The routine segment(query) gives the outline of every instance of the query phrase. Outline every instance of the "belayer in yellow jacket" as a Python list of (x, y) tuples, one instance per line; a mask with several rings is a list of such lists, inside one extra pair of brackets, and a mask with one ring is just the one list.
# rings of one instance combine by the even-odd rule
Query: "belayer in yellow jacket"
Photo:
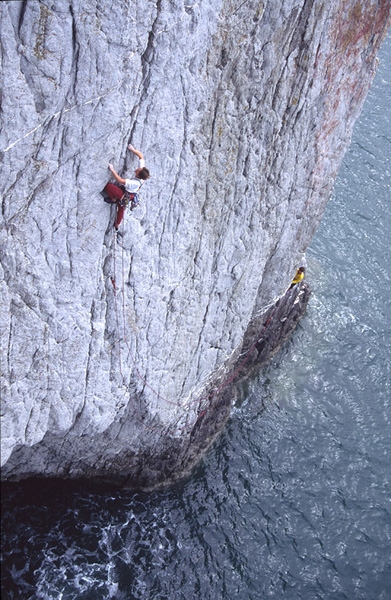
[(299, 282), (303, 280), (305, 273), (305, 267), (300, 267), (297, 271), (294, 277), (290, 286), (290, 288), (299, 283)]

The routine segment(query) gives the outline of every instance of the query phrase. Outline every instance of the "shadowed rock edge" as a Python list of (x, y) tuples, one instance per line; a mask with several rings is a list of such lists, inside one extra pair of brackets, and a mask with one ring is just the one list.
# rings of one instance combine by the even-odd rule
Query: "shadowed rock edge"
[[(305, 313), (311, 292), (309, 284), (305, 280), (286, 292), (277, 302), (250, 324), (247, 330), (240, 353), (213, 382), (203, 394), (197, 419), (190, 431), (185, 432), (184, 439), (179, 439), (167, 434), (159, 437), (155, 447), (137, 455), (131, 451), (121, 454), (121, 468), (115, 472), (93, 471), (82, 477), (74, 477), (69, 473), (69, 479), (74, 483), (115, 487), (147, 491), (172, 484), (190, 474), (192, 470), (222, 431), (229, 417), (235, 395), (235, 386), (244, 379), (252, 376), (276, 354), (291, 335)], [(32, 478), (38, 480), (42, 478), (26, 473), (22, 477), (14, 476), (6, 478), (11, 482)], [(19, 452), (24, 453), (24, 448), (16, 450), (16, 461), (20, 461)], [(52, 446), (52, 440), (47, 440), (48, 447)], [(68, 479), (63, 473), (61, 479)], [(43, 479), (55, 479), (51, 477)]]

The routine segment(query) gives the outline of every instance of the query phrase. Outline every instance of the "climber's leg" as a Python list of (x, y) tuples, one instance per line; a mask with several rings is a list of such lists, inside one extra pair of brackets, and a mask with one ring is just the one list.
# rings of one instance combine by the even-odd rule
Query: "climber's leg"
[(113, 202), (115, 202), (123, 197), (124, 193), (123, 190), (116, 185), (111, 183), (107, 183), (104, 189), (104, 190), (110, 197)]
[(125, 210), (125, 207), (118, 204), (117, 205), (117, 211), (116, 218), (114, 226), (117, 230), (123, 218)]

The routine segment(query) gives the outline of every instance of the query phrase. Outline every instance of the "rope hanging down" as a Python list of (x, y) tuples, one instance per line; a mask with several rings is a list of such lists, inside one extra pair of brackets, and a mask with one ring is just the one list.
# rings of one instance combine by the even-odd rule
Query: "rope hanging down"
[[(125, 272), (124, 263), (124, 248), (121, 243), (122, 252), (121, 255), (122, 273), (120, 291), (122, 294), (122, 312), (123, 340), (128, 350), (128, 356), (130, 356), (136, 377), (150, 390), (159, 398), (165, 402), (176, 407), (185, 408), (197, 403), (201, 404), (204, 401), (209, 399), (211, 394), (218, 395), (233, 382), (251, 358), (251, 353), (262, 340), (266, 331), (276, 312), (278, 303), (268, 317), (263, 327), (259, 337), (241, 356), (245, 354), (245, 358), (241, 361), (231, 375), (216, 388), (210, 391), (203, 396), (183, 404), (170, 400), (162, 395), (152, 387), (138, 369), (136, 360), (132, 352), (129, 341), (127, 336), (125, 310), (126, 306), (125, 301), (124, 276)], [(120, 332), (120, 321), (118, 305), (116, 280), (117, 276), (116, 261), (117, 263), (116, 248), (117, 242), (115, 239), (114, 244), (114, 262), (112, 282), (114, 294), (117, 331)], [(122, 369), (121, 338), (118, 340), (119, 352), (119, 365), (121, 377), (125, 381)], [(121, 234), (123, 234), (123, 222)]]

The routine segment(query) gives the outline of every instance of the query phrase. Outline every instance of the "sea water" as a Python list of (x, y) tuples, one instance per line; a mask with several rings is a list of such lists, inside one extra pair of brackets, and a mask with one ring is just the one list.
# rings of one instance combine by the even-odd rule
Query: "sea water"
[(391, 379), (391, 303), (390, 299), (391, 259), (391, 85), (390, 80), (391, 40), (389, 36), (380, 52), (381, 64), (356, 129), (323, 221), (307, 253), (307, 276), (314, 290), (308, 309), (294, 336), (268, 367), (246, 387), (223, 434), (188, 479), (173, 488), (149, 494), (123, 492), (99, 494), (90, 490), (74, 490), (60, 484), (3, 486), (2, 593), (3, 599), (193, 599), (386, 600), (391, 598)]

